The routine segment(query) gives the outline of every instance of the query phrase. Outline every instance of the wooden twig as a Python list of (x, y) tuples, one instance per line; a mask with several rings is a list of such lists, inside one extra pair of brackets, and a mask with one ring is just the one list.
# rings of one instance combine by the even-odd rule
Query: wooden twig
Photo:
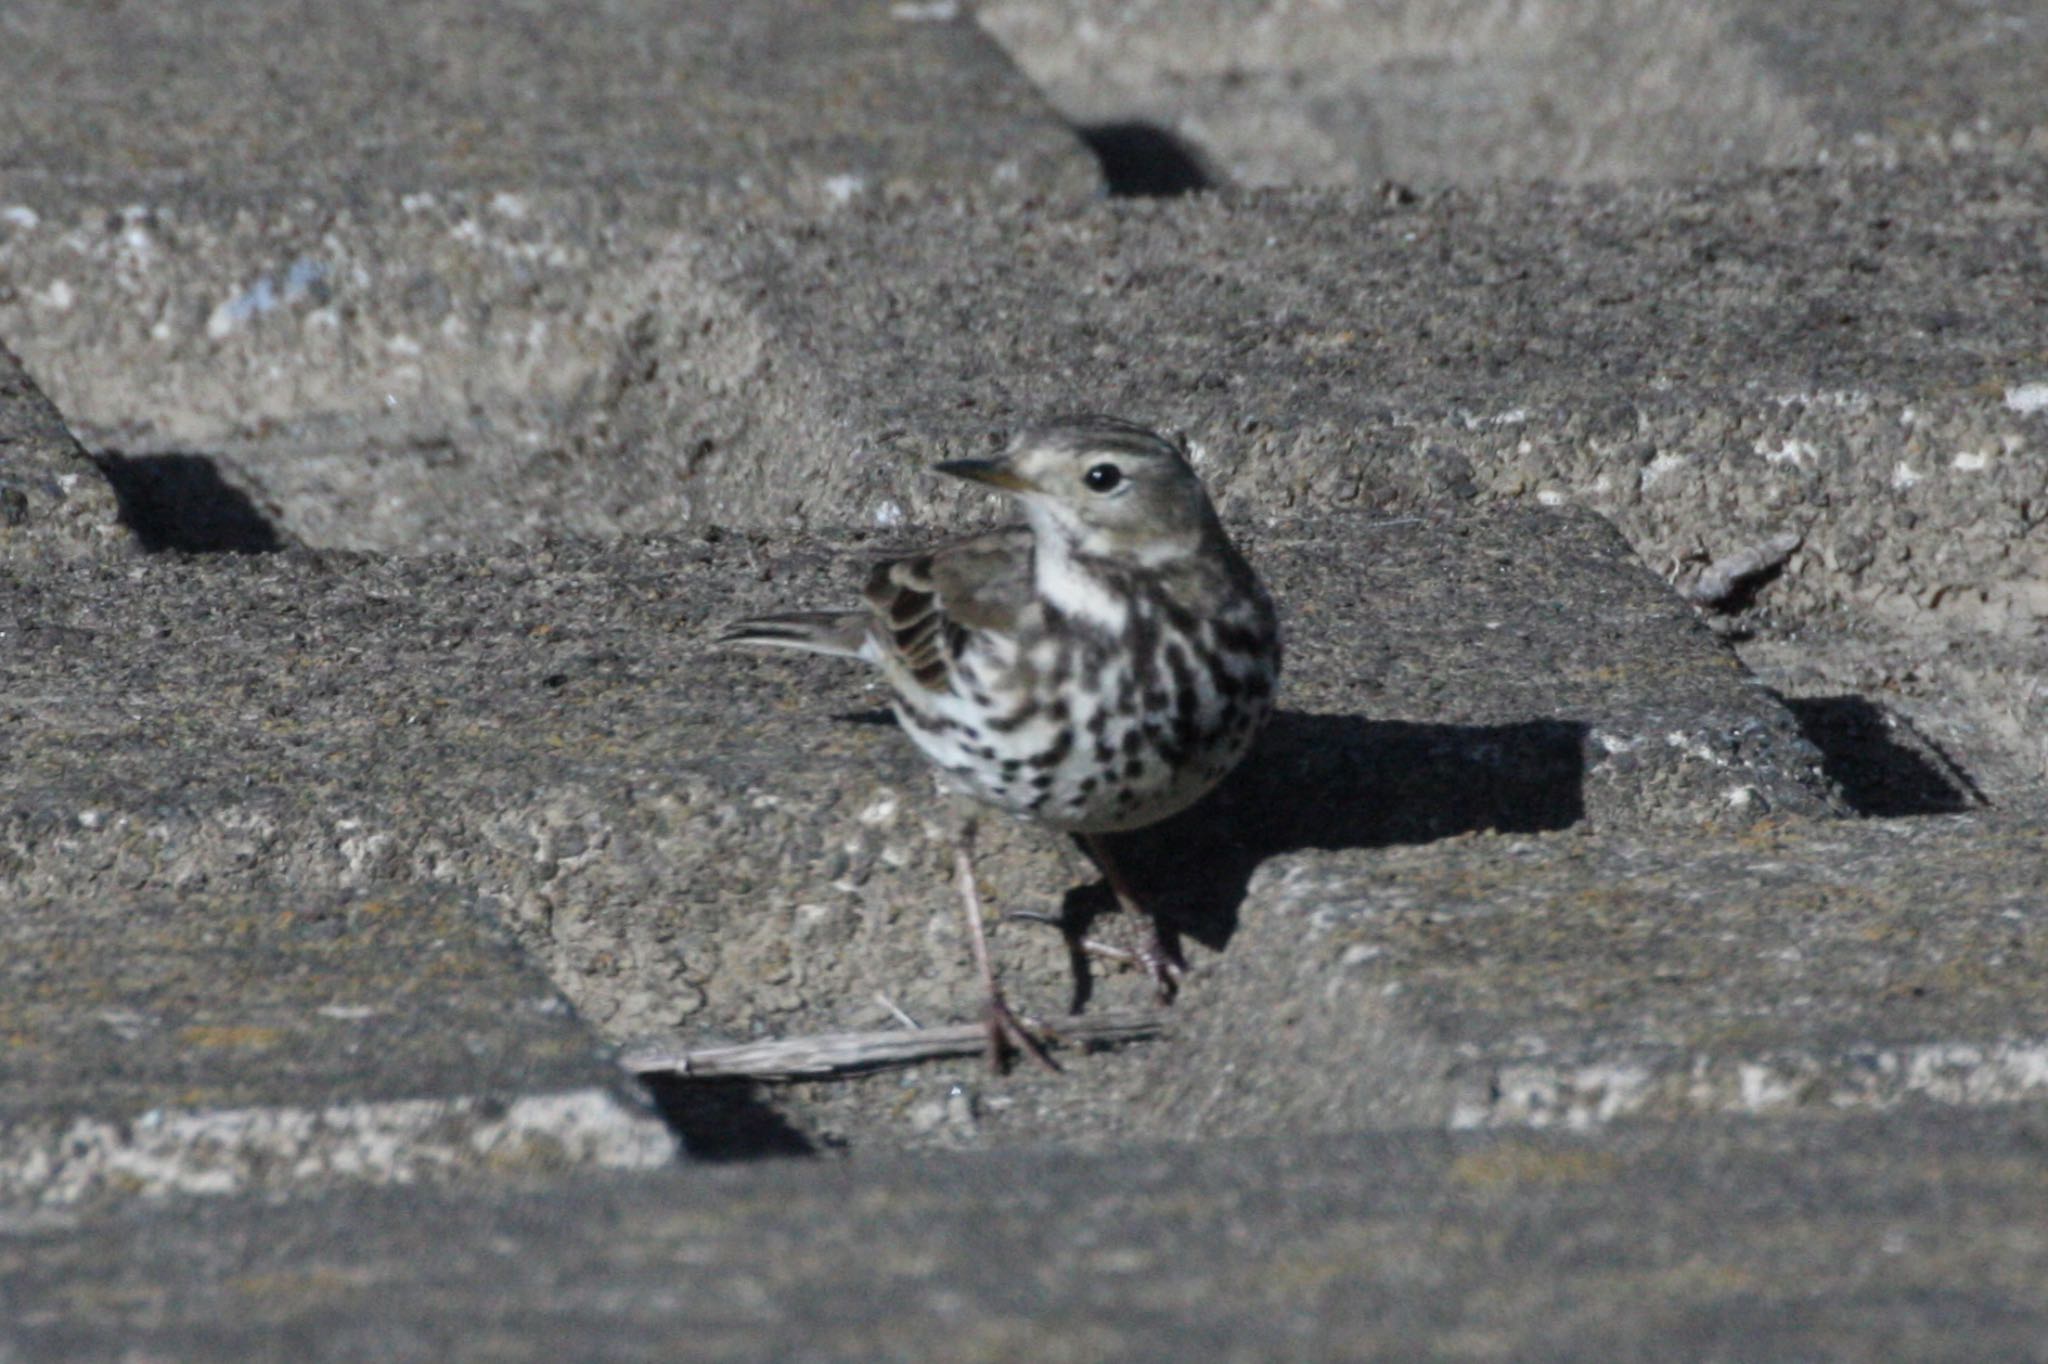
[[(682, 1050), (656, 1044), (629, 1047), (620, 1058), (624, 1067), (638, 1075), (684, 1078), (742, 1078), (777, 1080), (820, 1077), (944, 1057), (983, 1054), (989, 1042), (986, 1026), (979, 1023), (911, 1030), (831, 1034)], [(1158, 1035), (1164, 1027), (1156, 1017), (1137, 1013), (1107, 1013), (1098, 1015), (1071, 1016), (1038, 1024), (1047, 1042), (1054, 1047), (1134, 1041)]]
[(1786, 531), (1713, 561), (1686, 591), (1686, 595), (1696, 604), (1707, 607), (1723, 605), (1733, 599), (1747, 582), (1779, 567), (1801, 546), (1803, 537), (1798, 532)]

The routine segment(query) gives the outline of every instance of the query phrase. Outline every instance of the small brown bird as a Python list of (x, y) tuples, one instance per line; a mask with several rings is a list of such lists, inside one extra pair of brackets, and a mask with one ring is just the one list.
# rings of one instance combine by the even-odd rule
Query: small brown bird
[[(1144, 913), (1099, 836), (1154, 824), (1192, 805), (1239, 763), (1270, 714), (1282, 658), (1274, 605), (1255, 573), (1228, 538), (1182, 447), (1143, 427), (1105, 416), (1059, 418), (1021, 432), (998, 459), (943, 462), (937, 472), (1001, 488), (1020, 502), (1026, 523), (876, 566), (869, 578), (864, 609), (778, 615), (736, 622), (719, 641), (726, 645), (788, 648), (856, 658), (877, 666), (890, 686), (897, 720), (955, 790), (1041, 826), (1078, 835), (1127, 911)], [(999, 1067), (1010, 1043), (1045, 1063), (1043, 1046), (1005, 1002), (989, 961), (971, 865), (971, 824), (956, 849), (956, 866), (977, 960), (987, 985), (991, 1061)], [(1148, 913), (1145, 944), (1128, 954), (1087, 942), (1088, 949), (1133, 960), (1152, 976), (1162, 1001), (1170, 1000), (1186, 970), (1178, 952)]]

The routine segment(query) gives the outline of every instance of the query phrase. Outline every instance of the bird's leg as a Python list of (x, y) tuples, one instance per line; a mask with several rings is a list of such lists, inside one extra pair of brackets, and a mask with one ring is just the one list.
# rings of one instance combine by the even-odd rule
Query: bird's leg
[(1142, 905), (1109, 852), (1106, 841), (1099, 835), (1083, 834), (1084, 846), (1103, 872), (1121, 909), (1143, 920), (1145, 927), (1135, 948), (1122, 948), (1091, 938), (1080, 939), (1080, 948), (1090, 954), (1133, 964), (1152, 979), (1160, 1004), (1171, 1004), (1188, 969), (1178, 943), (1178, 935), (1162, 926), (1156, 915)]
[(1036, 1033), (1009, 1007), (996, 978), (985, 935), (983, 911), (973, 872), (971, 852), (974, 828), (971, 821), (962, 826), (955, 852), (956, 867), (973, 954), (987, 991), (986, 1024), (988, 1035), (988, 1054), (992, 1070), (999, 1074), (1004, 1070), (1007, 1050), (1013, 1046), (1048, 1070), (1058, 1070)]

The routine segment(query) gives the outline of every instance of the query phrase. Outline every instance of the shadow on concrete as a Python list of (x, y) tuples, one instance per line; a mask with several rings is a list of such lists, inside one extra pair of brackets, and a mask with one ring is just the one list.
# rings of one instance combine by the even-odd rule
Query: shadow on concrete
[(803, 1132), (792, 1126), (764, 1095), (761, 1083), (742, 1079), (690, 1079), (674, 1076), (648, 1076), (643, 1081), (668, 1127), (682, 1138), (690, 1159), (727, 1162), (777, 1157), (816, 1156), (818, 1148)]
[(1822, 752), (1824, 772), (1837, 783), (1851, 807), (1859, 814), (1878, 817), (1899, 817), (1957, 813), (1989, 804), (1965, 773), (1930, 740), (1874, 702), (1854, 694), (1826, 697), (1783, 699), (1809, 741)]
[(1119, 197), (1172, 197), (1215, 187), (1215, 181), (1194, 149), (1181, 138), (1167, 129), (1146, 122), (1116, 122), (1079, 127), (1076, 132), (1096, 157), (1111, 195)]
[[(1475, 831), (1535, 832), (1563, 830), (1583, 818), (1586, 724), (1548, 719), (1494, 726), (1401, 723), (1281, 711), (1244, 764), (1215, 793), (1192, 809), (1158, 826), (1114, 837), (1111, 850), (1139, 896), (1159, 911), (1166, 927), (1220, 951), (1233, 935), (1251, 877), (1262, 861), (1298, 849), (1354, 849), (1425, 843)], [(1115, 905), (1105, 882), (1070, 891), (1064, 909), (1068, 924), (1080, 927)]]
[(146, 551), (267, 553), (286, 548), (275, 526), (244, 492), (223, 479), (214, 460), (204, 455), (181, 453), (130, 456), (109, 450), (93, 457), (115, 491), (121, 522), (131, 529)]

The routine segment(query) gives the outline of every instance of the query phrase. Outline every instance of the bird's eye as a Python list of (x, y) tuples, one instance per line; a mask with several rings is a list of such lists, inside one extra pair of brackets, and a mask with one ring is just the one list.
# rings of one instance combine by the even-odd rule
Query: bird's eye
[(1123, 474), (1119, 467), (1112, 463), (1101, 463), (1089, 468), (1084, 476), (1084, 481), (1090, 489), (1099, 493), (1106, 493), (1119, 486), (1123, 479)]

